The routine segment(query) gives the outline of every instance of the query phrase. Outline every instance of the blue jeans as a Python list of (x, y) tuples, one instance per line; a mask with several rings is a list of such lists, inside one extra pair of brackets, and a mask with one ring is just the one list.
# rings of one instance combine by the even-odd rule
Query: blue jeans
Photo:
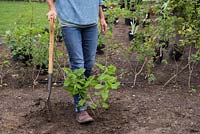
[[(75, 27), (70, 27), (66, 26), (62, 27), (62, 35), (68, 52), (70, 63), (71, 68), (72, 70), (81, 68), (85, 68), (86, 69), (85, 74), (86, 77), (89, 77), (91, 73), (91, 71), (95, 61), (96, 50), (98, 42), (98, 30), (97, 25), (88, 27), (83, 28)], [(85, 106), (78, 108), (78, 103), (80, 99), (81, 98), (77, 95), (74, 95), (74, 97), (75, 111), (77, 112), (88, 109), (87, 108), (86, 106)]]

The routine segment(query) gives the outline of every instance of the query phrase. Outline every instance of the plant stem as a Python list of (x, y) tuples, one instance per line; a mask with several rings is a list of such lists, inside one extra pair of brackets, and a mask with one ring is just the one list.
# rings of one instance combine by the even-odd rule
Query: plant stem
[[(174, 60), (176, 65), (176, 73), (174, 74), (178, 73), (179, 68), (178, 64), (176, 60)], [(177, 79), (175, 77), (175, 82), (177, 82)]]
[(186, 69), (189, 65), (190, 64), (188, 64), (184, 66), (182, 70), (181, 70), (177, 73), (172, 76), (163, 86), (163, 88), (168, 84), (169, 84), (170, 81), (177, 77), (178, 73), (179, 74)]
[(189, 51), (189, 55), (188, 60), (189, 68), (188, 66), (189, 72), (188, 85), (189, 90), (191, 87), (191, 78), (193, 70), (193, 63), (191, 66), (191, 51), (192, 47), (190, 45)]
[(136, 73), (134, 77), (134, 81), (133, 86), (137, 85), (136, 84), (137, 77), (142, 71), (144, 67), (148, 60), (148, 58), (146, 56), (142, 66), (139, 71), (139, 72)]
[[(36, 77), (33, 81), (33, 90), (36, 84), (36, 82), (38, 78), (41, 71), (41, 65), (39, 71), (36, 76)], [(33, 69), (33, 77), (34, 75), (34, 70), (36, 69)], [(35, 67), (34, 66), (34, 68), (35, 68)]]
[(105, 58), (105, 66), (107, 66), (108, 60), (108, 53), (109, 49), (108, 51), (108, 45), (106, 45)]
[[(59, 75), (59, 72), (61, 72), (61, 74), (62, 74), (64, 79), (66, 79), (65, 73), (64, 73), (60, 64), (59, 63), (58, 54), (57, 56), (57, 51), (55, 51), (55, 59), (57, 66), (58, 64), (58, 73)], [(56, 81), (58, 78), (58, 76), (57, 74)], [(55, 49), (57, 49), (56, 46)], [(64, 46), (63, 43), (62, 45)], [(59, 71), (59, 70), (60, 70), (60, 71)]]
[[(90, 95), (89, 96), (88, 94), (89, 98), (94, 105), (95, 103)], [(99, 110), (97, 108), (97, 112), (99, 115)], [(92, 109), (92, 112), (95, 116), (95, 113)]]
[(190, 65), (188, 66), (190, 66), (189, 69), (189, 73), (188, 86), (189, 90), (191, 87), (191, 78), (194, 66), (194, 64)]

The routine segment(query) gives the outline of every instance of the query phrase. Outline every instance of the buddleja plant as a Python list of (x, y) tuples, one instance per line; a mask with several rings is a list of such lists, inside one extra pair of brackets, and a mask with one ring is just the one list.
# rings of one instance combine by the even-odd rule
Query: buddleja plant
[(94, 80), (94, 76), (90, 76), (89, 78), (86, 78), (84, 74), (85, 70), (84, 68), (72, 70), (69, 68), (65, 68), (63, 69), (64, 71), (67, 75), (67, 76), (64, 82), (64, 86), (67, 91), (72, 95), (77, 95), (77, 94), (79, 95), (81, 99), (79, 103), (79, 106), (81, 106), (85, 104), (86, 100), (88, 100), (89, 97), (88, 92), (89, 88), (93, 85), (95, 85), (96, 81)]
[(107, 100), (109, 97), (109, 93), (111, 89), (118, 89), (118, 88), (120, 84), (115, 76), (114, 76), (116, 72), (116, 67), (111, 65), (107, 67), (100, 64), (97, 64), (97, 65), (102, 72), (99, 75), (95, 76), (94, 75), (87, 78), (84, 75), (85, 69), (81, 68), (82, 69), (78, 69), (72, 70), (68, 68), (65, 68), (63, 69), (64, 71), (67, 75), (67, 77), (64, 82), (64, 86), (67, 91), (72, 95), (77, 95), (77, 93), (80, 97), (80, 100), (78, 105), (79, 107), (84, 105), (86, 102), (87, 101), (91, 101), (91, 104), (89, 105), (92, 109), (96, 109), (99, 105), (100, 106), (106, 109), (108, 108)]
[(116, 76), (114, 76), (116, 73), (116, 67), (112, 65), (111, 65), (107, 67), (100, 64), (96, 64), (98, 68), (103, 72), (99, 74), (96, 79), (97, 81), (97, 83), (94, 88), (95, 88), (95, 92), (94, 95), (96, 96), (100, 96), (101, 98), (100, 100), (96, 100), (96, 101), (93, 106), (92, 108), (96, 108), (99, 104), (104, 108), (108, 108), (108, 104), (106, 103), (109, 96), (109, 93), (111, 89), (116, 89), (114, 90), (118, 89), (118, 88), (120, 84), (118, 81)]

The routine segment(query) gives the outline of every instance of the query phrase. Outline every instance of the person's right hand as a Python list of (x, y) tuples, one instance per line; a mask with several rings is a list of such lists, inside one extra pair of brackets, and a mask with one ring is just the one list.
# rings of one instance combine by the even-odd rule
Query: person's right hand
[(55, 21), (57, 17), (57, 14), (55, 10), (50, 10), (47, 14), (48, 20), (50, 20), (50, 18), (53, 18)]

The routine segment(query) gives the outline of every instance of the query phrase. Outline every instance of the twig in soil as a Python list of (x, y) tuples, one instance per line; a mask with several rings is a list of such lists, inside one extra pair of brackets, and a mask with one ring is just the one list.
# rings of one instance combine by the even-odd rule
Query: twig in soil
[(178, 73), (179, 74), (186, 69), (189, 65), (190, 64), (188, 64), (184, 66), (184, 68), (177, 73), (172, 76), (163, 86), (163, 88), (170, 83), (170, 81), (177, 77)]
[[(62, 68), (59, 62), (58, 55), (57, 56), (57, 51), (55, 51), (55, 57), (56, 61), (55, 59), (57, 66), (58, 64), (58, 69), (61, 71), (58, 71), (62, 73), (61, 74), (65, 80), (66, 78), (66, 77), (65, 73), (64, 73)], [(58, 77), (58, 74), (57, 76), (55, 81), (57, 81)], [(64, 46), (64, 44), (61, 45)], [(62, 48), (63, 50), (65, 49), (63, 48)], [(65, 64), (64, 65), (65, 67)]]
[(190, 65), (189, 66), (189, 73), (188, 86), (189, 90), (191, 87), (191, 77), (193, 72), (194, 64)]
[[(37, 80), (41, 71), (41, 67), (40, 66), (39, 72), (38, 72), (36, 77), (33, 81), (33, 90), (37, 82)], [(34, 69), (33, 71), (33, 76), (34, 74)], [(34, 66), (34, 68), (35, 68), (35, 67)]]
[[(198, 62), (196, 62), (194, 63), (194, 62), (193, 63), (191, 61), (192, 46), (191, 45), (189, 50), (188, 64), (189, 64), (188, 70), (189, 69), (189, 79), (188, 79), (188, 88), (190, 89), (191, 88), (191, 77), (192, 77), (192, 73), (193, 73), (194, 67), (195, 66), (195, 63), (198, 64)], [(199, 54), (200, 50), (199, 48), (196, 53), (197, 55)], [(191, 64), (192, 63), (192, 64)]]
[(3, 73), (0, 72), (0, 85), (4, 84), (3, 83)]
[(108, 62), (108, 50), (109, 52), (108, 48), (109, 50), (108, 45), (106, 45), (105, 58), (105, 66), (107, 66)]
[(191, 51), (192, 47), (190, 45), (189, 54), (188, 60), (189, 68), (188, 66), (189, 72), (189, 74), (188, 85), (189, 90), (191, 87), (191, 77), (193, 70), (193, 66), (194, 64), (191, 65)]
[[(179, 68), (178, 64), (176, 60), (174, 60), (176, 65), (176, 74), (178, 72)], [(177, 82), (177, 78), (176, 80), (177, 77), (175, 77), (175, 82)]]
[(148, 60), (148, 58), (146, 57), (141, 68), (140, 69), (135, 75), (134, 77), (134, 81), (133, 86), (137, 85), (136, 84), (136, 81), (138, 76), (142, 71), (144, 68), (144, 67)]

